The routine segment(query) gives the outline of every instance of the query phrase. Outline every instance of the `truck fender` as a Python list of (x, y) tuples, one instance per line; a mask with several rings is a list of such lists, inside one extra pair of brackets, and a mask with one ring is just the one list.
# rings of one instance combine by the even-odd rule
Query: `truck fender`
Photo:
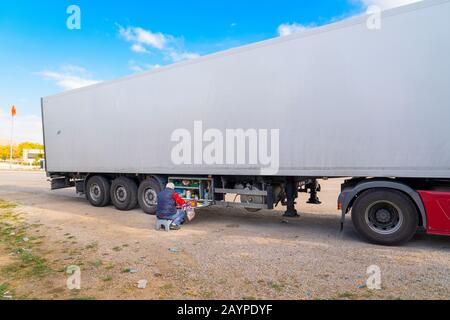
[(162, 189), (164, 189), (166, 184), (167, 184), (168, 179), (162, 176), (156, 175), (149, 175), (144, 177), (144, 180), (149, 179), (153, 179), (158, 183), (161, 185)]
[(354, 186), (344, 187), (338, 198), (338, 202), (342, 210), (341, 226), (341, 230), (342, 230), (346, 215), (350, 210), (356, 197), (363, 192), (369, 189), (381, 188), (392, 189), (400, 191), (408, 195), (416, 206), (421, 216), (422, 220), (422, 226), (426, 229), (427, 223), (426, 211), (424, 205), (420, 196), (417, 192), (407, 185), (403, 183), (395, 181), (389, 180), (374, 180), (370, 181), (365, 181), (361, 182)]

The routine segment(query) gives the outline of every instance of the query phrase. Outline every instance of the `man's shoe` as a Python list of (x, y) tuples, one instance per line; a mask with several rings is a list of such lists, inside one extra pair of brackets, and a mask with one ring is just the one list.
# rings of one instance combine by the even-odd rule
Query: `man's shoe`
[(180, 226), (173, 224), (170, 226), (170, 230), (179, 230), (182, 228)]

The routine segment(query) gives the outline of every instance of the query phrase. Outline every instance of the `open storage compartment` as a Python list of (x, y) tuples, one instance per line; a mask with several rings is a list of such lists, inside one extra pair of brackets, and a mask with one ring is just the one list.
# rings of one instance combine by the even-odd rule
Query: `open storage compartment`
[(179, 194), (181, 198), (187, 201), (192, 201), (196, 200), (200, 207), (208, 206), (212, 204), (214, 200), (214, 182), (212, 178), (206, 178), (184, 177), (169, 177), (168, 181), (174, 183), (175, 187), (175, 191)]

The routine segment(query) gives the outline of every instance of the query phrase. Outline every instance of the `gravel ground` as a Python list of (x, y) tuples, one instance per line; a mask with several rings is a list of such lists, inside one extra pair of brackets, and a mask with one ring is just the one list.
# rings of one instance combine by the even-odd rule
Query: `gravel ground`
[[(51, 192), (44, 173), (38, 172), (16, 172), (0, 171), (0, 199), (19, 204), (13, 211), (22, 217), (28, 225), (30, 237), (39, 238), (35, 251), (44, 256), (52, 271), (43, 278), (21, 278), (0, 272), (0, 283), (7, 283), (17, 297), (59, 299), (77, 298), (114, 299), (382, 299), (450, 299), (450, 238), (418, 234), (406, 246), (390, 248), (368, 244), (359, 239), (348, 218), (343, 233), (339, 232), (340, 213), (336, 209), (336, 200), (342, 180), (322, 181), (321, 206), (306, 205), (306, 194), (298, 201), (299, 219), (283, 219), (280, 210), (251, 213), (238, 209), (211, 208), (202, 210), (194, 222), (185, 226), (181, 231), (167, 233), (154, 231), (155, 218), (144, 214), (138, 209), (127, 213), (119, 212), (110, 207), (94, 208), (70, 189)], [(67, 276), (64, 271), (68, 265), (80, 265), (82, 284), (81, 290), (69, 291), (66, 286)], [(381, 270), (381, 290), (370, 290), (366, 287), (367, 267), (377, 265)], [(7, 265), (14, 259), (8, 251), (8, 247), (0, 243), (0, 267)], [(142, 279), (149, 281), (146, 289), (137, 289), (137, 282)], [(128, 269), (138, 269), (131, 274)]]

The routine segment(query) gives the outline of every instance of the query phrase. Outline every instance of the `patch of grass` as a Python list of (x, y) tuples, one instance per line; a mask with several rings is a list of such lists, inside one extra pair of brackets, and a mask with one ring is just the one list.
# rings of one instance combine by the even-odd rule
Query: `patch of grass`
[(96, 242), (94, 242), (89, 244), (84, 248), (91, 250), (99, 248), (98, 247), (98, 243)]
[(174, 288), (173, 284), (168, 283), (170, 284), (166, 284), (160, 287), (160, 289), (165, 290), (170, 290)]
[(5, 294), (8, 292), (10, 292), (10, 288), (8, 284), (0, 284), (0, 301), (3, 300), (12, 300), (8, 298), (5, 298)]
[(201, 298), (208, 299), (212, 299), (214, 296), (214, 292), (208, 291), (204, 291), (206, 292), (202, 292), (201, 296), (203, 297)]
[(337, 295), (338, 300), (339, 299), (354, 299), (356, 296), (352, 293), (348, 292), (344, 292)]
[(103, 276), (102, 281), (107, 282), (109, 282), (113, 280), (113, 277), (109, 275), (104, 277)]
[(275, 282), (269, 282), (269, 287), (276, 290), (277, 291), (282, 291), (284, 288), (284, 284)]
[(80, 296), (78, 297), (74, 297), (69, 299), (69, 300), (76, 301), (85, 301), (98, 300), (94, 297), (88, 296)]
[(98, 268), (102, 266), (103, 264), (104, 263), (100, 260), (95, 260), (97, 261), (90, 262), (88, 263), (92, 266), (96, 268)]
[(15, 204), (5, 202), (0, 200), (0, 243), (4, 245), (4, 247), (13, 253), (14, 258), (14, 262), (2, 268), (1, 271), (7, 274), (8, 277), (14, 279), (31, 277), (36, 278), (41, 278), (48, 274), (51, 270), (48, 265), (47, 261), (36, 253), (33, 251), (35, 245), (33, 242), (36, 238), (26, 236), (27, 228), (28, 226), (20, 220), (20, 217), (9, 209), (17, 207)]
[(80, 250), (76, 249), (70, 249), (68, 252), (68, 253), (70, 256), (79, 255), (81, 254)]
[(0, 199), (0, 209), (12, 209), (17, 207), (17, 205), (13, 203), (8, 202)]
[(16, 257), (20, 261), (17, 261), (3, 268), (1, 270), (11, 277), (16, 278), (24, 278), (29, 277), (38, 278), (42, 278), (50, 273), (52, 271), (48, 265), (47, 260), (34, 254), (30, 250), (22, 249), (23, 248), (16, 250)]
[(8, 291), (9, 287), (9, 285), (5, 284), (0, 284), (0, 294), (3, 294)]
[(112, 249), (112, 250), (116, 252), (118, 252), (122, 251), (122, 247), (117, 246)]
[(187, 291), (183, 293), (185, 296), (196, 297), (198, 296), (195, 292), (189, 291)]
[(106, 270), (111, 270), (115, 268), (115, 264), (114, 263), (110, 263), (106, 266), (105, 267)]
[(7, 222), (5, 221), (15, 222), (19, 221), (19, 215), (14, 213), (13, 211), (9, 210), (0, 209), (0, 216), (1, 220)]
[(9, 291), (9, 285), (7, 284), (0, 284), (0, 296), (4, 295), (5, 293)]

